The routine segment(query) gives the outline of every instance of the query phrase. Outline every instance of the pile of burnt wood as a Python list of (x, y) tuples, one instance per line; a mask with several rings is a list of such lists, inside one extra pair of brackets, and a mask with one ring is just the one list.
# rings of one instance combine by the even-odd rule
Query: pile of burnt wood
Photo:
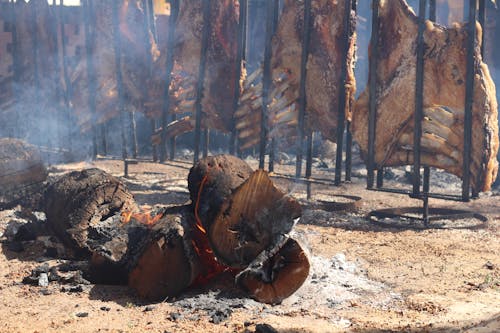
[(94, 283), (115, 284), (127, 284), (138, 292), (139, 296), (152, 300), (159, 300), (171, 296), (176, 296), (190, 287), (203, 285), (222, 273), (233, 275), (237, 285), (258, 301), (269, 303), (278, 303), (293, 293), (303, 284), (309, 273), (309, 263), (305, 250), (289, 235), (294, 225), (301, 216), (301, 208), (298, 202), (275, 187), (266, 172), (261, 170), (253, 171), (244, 161), (232, 156), (220, 155), (202, 160), (190, 170), (188, 181), (191, 203), (180, 206), (169, 206), (151, 211), (142, 211), (124, 184), (118, 179), (99, 169), (90, 169), (72, 172), (47, 182), (43, 192), (42, 206), (47, 218), (47, 227), (64, 243), (68, 257), (89, 261), (88, 279)]

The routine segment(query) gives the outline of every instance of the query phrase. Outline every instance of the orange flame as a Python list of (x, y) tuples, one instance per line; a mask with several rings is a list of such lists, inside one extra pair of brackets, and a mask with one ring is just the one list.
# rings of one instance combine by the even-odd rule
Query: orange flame
[(139, 223), (144, 225), (148, 225), (150, 226), (156, 224), (163, 216), (162, 214), (158, 214), (154, 216), (151, 216), (151, 212), (147, 211), (143, 213), (135, 213), (126, 211), (121, 213), (121, 220), (124, 224), (128, 223), (133, 219)]

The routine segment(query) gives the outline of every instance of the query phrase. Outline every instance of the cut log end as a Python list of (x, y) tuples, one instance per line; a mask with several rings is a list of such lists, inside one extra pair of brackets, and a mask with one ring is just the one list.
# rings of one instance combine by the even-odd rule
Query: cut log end
[(151, 300), (159, 300), (171, 296), (176, 296), (189, 286), (192, 280), (192, 268), (190, 264), (190, 260), (185, 251), (182, 236), (169, 239), (162, 237), (151, 243), (141, 256), (136, 267), (129, 273), (129, 286), (137, 291), (138, 296)]
[(209, 238), (213, 249), (217, 257), (231, 267), (244, 268), (263, 251), (272, 245), (277, 236), (290, 232), (296, 219), (301, 216), (301, 205), (294, 199), (283, 194), (272, 182), (267, 172), (258, 169), (224, 203), (218, 215), (209, 229)]
[(178, 213), (165, 215), (162, 219), (155, 224), (145, 242), (145, 246), (141, 249), (136, 257), (137, 263), (130, 271), (128, 284), (131, 288), (135, 289), (140, 297), (152, 300), (160, 300), (167, 297), (176, 296), (192, 284), (201, 269), (199, 259), (195, 253), (189, 241), (186, 237), (183, 220), (192, 217), (186, 208)]
[(290, 237), (283, 246), (274, 255), (268, 256), (266, 255), (260, 256), (246, 269), (239, 274), (236, 279), (238, 285), (248, 292), (251, 297), (260, 302), (271, 304), (278, 304), (291, 295), (303, 284), (309, 274), (310, 264), (306, 254), (298, 242)]

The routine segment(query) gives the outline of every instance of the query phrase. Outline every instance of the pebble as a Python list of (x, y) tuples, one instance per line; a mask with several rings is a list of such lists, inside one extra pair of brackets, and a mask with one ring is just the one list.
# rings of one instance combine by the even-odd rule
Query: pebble
[(255, 333), (278, 333), (278, 332), (275, 328), (268, 324), (257, 324), (255, 329)]
[(143, 311), (146, 312), (153, 311), (155, 308), (155, 306), (151, 305), (149, 305), (145, 307)]
[(105, 311), (107, 312), (111, 310), (111, 308), (106, 306), (102, 306), (101, 308), (100, 306), (100, 310)]
[(79, 312), (75, 314), (77, 315), (76, 316), (81, 318), (86, 317), (88, 317), (89, 313), (88, 315), (88, 312)]
[(53, 292), (45, 288), (41, 289), (40, 288), (40, 293), (45, 296), (53, 294), (51, 293)]
[(49, 283), (48, 274), (46, 273), (40, 273), (38, 280), (38, 286), (43, 287), (47, 287)]

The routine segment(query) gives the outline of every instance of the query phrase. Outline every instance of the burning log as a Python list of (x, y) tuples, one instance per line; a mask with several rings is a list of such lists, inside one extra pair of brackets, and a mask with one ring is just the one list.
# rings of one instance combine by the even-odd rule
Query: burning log
[(254, 171), (243, 161), (233, 156), (221, 155), (203, 159), (189, 171), (188, 184), (192, 201), (190, 205), (172, 207), (154, 212), (140, 212), (130, 193), (118, 179), (98, 169), (92, 169), (69, 173), (51, 184), (47, 189), (45, 210), (49, 226), (65, 245), (72, 250), (74, 256), (90, 260), (89, 278), (93, 283), (126, 284), (137, 291), (140, 297), (152, 300), (158, 300), (177, 295), (190, 286), (204, 284), (223, 271), (235, 274), (243, 269), (236, 281), (253, 297), (261, 302), (278, 303), (298, 289), (308, 275), (309, 263), (302, 248), (288, 235), (301, 213), (301, 208), (297, 201), (287, 196), (274, 186), (267, 173), (262, 170)]
[(188, 178), (188, 184), (198, 228), (208, 236), (211, 247), (216, 257), (226, 265), (236, 268), (244, 268), (251, 262), (263, 251), (273, 246), (279, 236), (289, 233), (294, 223), (301, 216), (301, 208), (298, 202), (292, 198), (285, 195), (274, 186), (267, 173), (261, 169), (250, 174), (251, 168), (243, 161), (231, 156), (221, 155), (201, 160), (190, 172)]
[(236, 280), (238, 285), (248, 292), (255, 300), (266, 303), (277, 304), (294, 293), (305, 281), (309, 273), (310, 265), (306, 253), (296, 240), (286, 237), (282, 237), (282, 241), (277, 244), (274, 248), (268, 251), (263, 251), (247, 268), (237, 275)]
[(285, 195), (274, 186), (266, 171), (257, 170), (224, 202), (217, 216), (209, 228), (208, 233), (213, 249), (217, 257), (227, 264), (233, 267), (243, 268), (249, 264), (263, 251), (273, 246), (279, 237), (290, 232), (294, 224), (301, 215), (301, 206), (295, 199)]
[(109, 218), (124, 211), (137, 212), (138, 208), (131, 194), (124, 185), (116, 178), (98, 169), (90, 169), (72, 172), (63, 176), (50, 185), (46, 192), (45, 212), (50, 227), (65, 245), (74, 251), (75, 256), (89, 258), (93, 251), (93, 242), (109, 238), (109, 232), (117, 227), (114, 223), (109, 222)]
[(76, 257), (87, 259), (91, 262), (87, 277), (94, 283), (117, 284), (127, 284), (136, 291), (141, 297), (154, 300), (177, 295), (191, 284), (199, 274), (199, 261), (191, 243), (189, 233), (185, 231), (185, 227), (193, 224), (186, 221), (193, 218), (189, 206), (175, 207), (154, 213), (140, 213), (135, 201), (124, 185), (116, 178), (98, 169), (90, 169), (65, 175), (51, 185), (47, 191), (47, 202), (45, 210), (50, 228), (73, 253)]
[(129, 286), (137, 291), (139, 296), (152, 300), (163, 299), (168, 296), (176, 296), (192, 284), (201, 272), (200, 261), (193, 247), (186, 226), (191, 225), (188, 221), (194, 219), (188, 206), (174, 207), (178, 212), (166, 212), (158, 222), (154, 224), (145, 240), (141, 241), (143, 245), (134, 259), (128, 282)]
[(188, 177), (188, 188), (190, 193), (190, 197), (195, 209), (195, 214), (200, 221), (201, 225), (205, 230), (209, 230), (210, 225), (220, 211), (225, 200), (230, 197), (234, 190), (244, 182), (251, 175), (252, 171), (251, 167), (245, 162), (233, 156), (227, 155), (221, 155), (217, 156), (211, 156), (201, 160), (190, 170)]
[(4, 208), (15, 205), (19, 203), (32, 207), (37, 205), (36, 201), (41, 197), (40, 184), (46, 180), (47, 176), (47, 172), (37, 148), (18, 139), (4, 138), (0, 140), (0, 207)]

